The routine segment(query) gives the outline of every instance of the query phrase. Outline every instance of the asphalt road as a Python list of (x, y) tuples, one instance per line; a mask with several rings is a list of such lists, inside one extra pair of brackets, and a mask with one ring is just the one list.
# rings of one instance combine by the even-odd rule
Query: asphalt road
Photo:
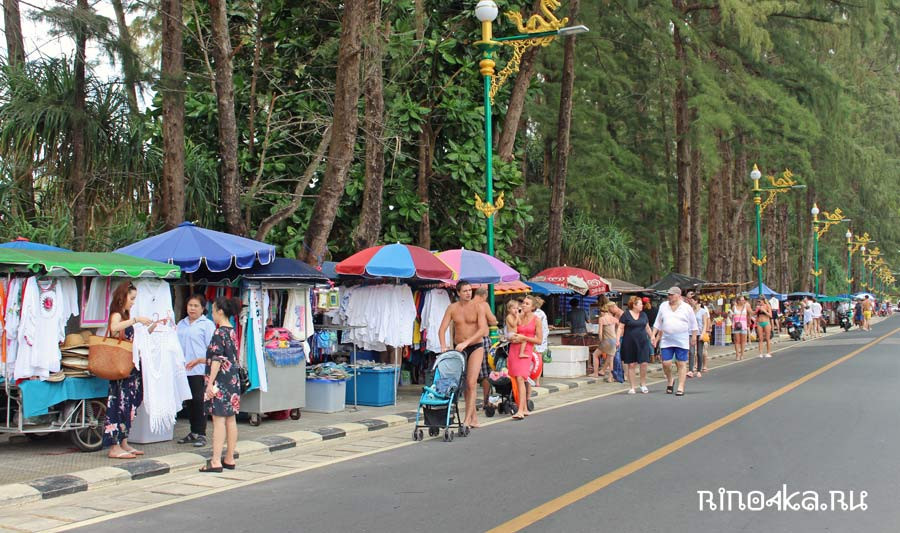
[[(725, 367), (688, 382), (684, 398), (665, 394), (661, 384), (653, 386), (649, 395), (616, 395), (534, 414), (526, 420), (475, 430), (469, 438), (446, 443), (436, 439), (134, 515), (90, 527), (137, 532), (182, 531), (418, 531), (453, 532), (484, 531), (500, 525), (574, 490), (578, 494), (550, 507), (547, 517), (522, 522), (528, 531), (791, 531), (899, 531), (900, 509), (895, 503), (900, 490), (900, 425), (897, 421), (900, 332), (728, 423), (663, 455), (659, 450), (895, 330), (900, 322), (896, 317), (879, 323), (871, 333), (853, 331), (823, 340), (801, 343), (766, 360), (759, 359)], [(820, 503), (829, 504), (830, 491), (855, 491), (856, 504), (864, 490), (866, 510), (846, 511), (740, 510), (736, 503), (732, 511), (699, 510), (699, 491), (713, 491), (717, 503), (719, 488), (736, 491), (762, 491), (768, 500), (785, 486), (788, 492), (818, 491)], [(599, 491), (582, 487), (641, 458), (647, 464), (631, 473), (611, 476)]]

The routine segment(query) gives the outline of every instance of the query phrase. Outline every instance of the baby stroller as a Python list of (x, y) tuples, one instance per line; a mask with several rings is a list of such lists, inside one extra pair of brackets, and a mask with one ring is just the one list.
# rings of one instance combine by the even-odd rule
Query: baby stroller
[(434, 375), (432, 384), (423, 388), (423, 392), (419, 402), (413, 435), (414, 441), (420, 441), (424, 439), (422, 428), (428, 428), (430, 437), (440, 435), (440, 430), (444, 429), (444, 442), (451, 442), (454, 437), (454, 432), (450, 428), (452, 424), (457, 426), (456, 434), (467, 437), (470, 431), (468, 427), (463, 425), (458, 406), (458, 399), (465, 368), (465, 358), (463, 354), (457, 351), (449, 351), (439, 355), (434, 364)]
[[(488, 402), (484, 406), (484, 412), (487, 417), (493, 417), (495, 413), (514, 415), (518, 410), (517, 403), (513, 400), (512, 379), (506, 372), (508, 355), (508, 343), (501, 344), (499, 343), (492, 346), (492, 357), (488, 360), (493, 362), (491, 374), (487, 378), (492, 387), (492, 392), (488, 398)], [(528, 409), (533, 411), (534, 407), (533, 401), (528, 399)]]

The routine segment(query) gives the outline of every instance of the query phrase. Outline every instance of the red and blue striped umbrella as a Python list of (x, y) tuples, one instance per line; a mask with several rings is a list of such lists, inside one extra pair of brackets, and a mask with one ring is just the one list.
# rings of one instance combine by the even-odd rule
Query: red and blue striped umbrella
[(423, 248), (415, 246), (398, 244), (376, 246), (360, 251), (337, 264), (335, 269), (338, 274), (361, 276), (384, 277), (396, 278), (449, 279), (455, 277), (455, 271), (435, 255)]

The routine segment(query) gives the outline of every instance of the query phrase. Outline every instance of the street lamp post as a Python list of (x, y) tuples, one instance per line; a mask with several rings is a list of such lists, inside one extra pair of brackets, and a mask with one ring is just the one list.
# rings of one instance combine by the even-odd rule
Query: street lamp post
[(819, 269), (818, 252), (819, 239), (834, 225), (843, 222), (849, 222), (850, 219), (844, 218), (840, 208), (835, 209), (833, 213), (821, 212), (825, 220), (820, 221), (818, 216), (820, 212), (818, 205), (814, 203), (811, 212), (813, 219), (814, 243), (814, 268), (810, 273), (815, 277), (815, 293), (818, 297), (819, 291), (819, 278), (823, 271)]
[[(488, 255), (494, 256), (494, 214), (503, 207), (503, 193), (498, 197), (495, 204), (493, 193), (492, 104), (495, 94), (511, 74), (518, 72), (520, 59), (526, 49), (536, 46), (547, 46), (558, 36), (572, 35), (589, 31), (586, 26), (564, 27), (569, 18), (558, 19), (552, 12), (556, 9), (551, 6), (542, 9), (542, 14), (529, 17), (527, 25), (523, 25), (521, 13), (517, 12), (505, 12), (506, 18), (516, 23), (521, 34), (494, 39), (492, 25), (499, 13), (499, 8), (493, 0), (480, 0), (475, 7), (475, 16), (482, 23), (481, 40), (474, 43), (481, 51), (481, 58), (479, 62), (479, 71), (483, 79), (485, 158), (485, 197), (484, 201), (476, 194), (476, 208), (486, 217), (486, 250)], [(512, 58), (499, 74), (495, 73), (495, 52), (502, 46), (510, 46), (515, 50)], [(494, 300), (493, 287), (489, 287), (490, 308), (494, 309)]]
[(847, 295), (849, 299), (852, 292), (852, 265), (851, 261), (852, 249), (852, 234), (851, 230), (848, 230), (845, 235), (847, 242), (847, 276), (848, 290)]
[[(785, 170), (781, 178), (776, 180), (775, 176), (767, 176), (771, 186), (767, 187), (760, 187), (759, 182), (763, 175), (755, 164), (750, 174), (753, 184), (753, 189), (755, 209), (757, 252), (757, 256), (750, 260), (757, 267), (758, 289), (760, 296), (762, 296), (763, 286), (762, 266), (767, 262), (767, 258), (762, 256), (761, 227), (761, 218), (763, 210), (772, 203), (778, 193), (783, 193), (793, 189), (801, 189), (807, 186), (799, 184), (792, 179), (793, 175), (789, 170)], [(763, 192), (769, 192), (768, 198), (763, 202), (762, 198)]]

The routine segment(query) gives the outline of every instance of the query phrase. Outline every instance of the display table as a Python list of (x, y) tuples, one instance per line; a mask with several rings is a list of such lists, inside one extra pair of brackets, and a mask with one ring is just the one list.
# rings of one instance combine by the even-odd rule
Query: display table
[(51, 406), (69, 400), (82, 400), (98, 398), (108, 398), (109, 384), (108, 380), (95, 377), (68, 378), (58, 382), (51, 382), (35, 380), (22, 381), (18, 386), (22, 397), (23, 413), (26, 418), (47, 414)]
[(269, 357), (265, 357), (265, 366), (268, 383), (268, 391), (254, 390), (248, 392), (241, 397), (241, 411), (258, 415), (268, 412), (299, 409), (305, 406), (306, 398), (306, 366), (305, 359), (301, 359), (298, 363), (292, 366), (277, 366)]
[(586, 373), (586, 364), (590, 355), (590, 348), (587, 346), (571, 345), (555, 345), (549, 347), (551, 362), (544, 363), (543, 370), (543, 376), (549, 378), (570, 378), (584, 376)]

